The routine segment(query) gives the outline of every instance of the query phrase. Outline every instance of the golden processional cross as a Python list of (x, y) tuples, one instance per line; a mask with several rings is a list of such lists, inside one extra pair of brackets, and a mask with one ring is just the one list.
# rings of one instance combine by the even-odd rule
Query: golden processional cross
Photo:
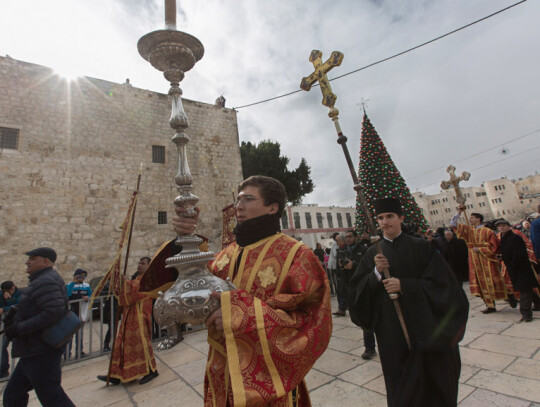
[[(339, 111), (334, 107), (337, 97), (332, 91), (326, 74), (334, 67), (341, 65), (344, 55), (340, 52), (336, 51), (332, 52), (330, 58), (323, 64), (321, 59), (322, 55), (321, 51), (313, 50), (308, 60), (313, 63), (314, 68), (314, 72), (307, 77), (302, 78), (300, 88), (308, 92), (316, 82), (319, 82), (323, 97), (322, 104), (330, 108), (328, 115), (334, 123), (338, 137), (337, 141), (342, 147), (354, 184), (354, 189), (357, 193), (358, 199), (361, 204), (363, 212), (372, 236), (377, 236), (377, 231), (367, 204), (363, 189), (359, 181), (346, 143), (348, 139), (343, 134), (339, 122)], [(389, 295), (393, 302), (409, 349), (411, 349), (410, 341), (407, 329), (402, 313), (397, 292)], [(386, 280), (391, 277), (388, 269), (381, 270)], [(377, 246), (378, 252), (382, 254), (382, 249), (377, 241)]]
[[(470, 177), (470, 173), (464, 171), (460, 176), (456, 176), (455, 171), (456, 167), (452, 165), (449, 165), (446, 170), (449, 174), (450, 177), (449, 180), (443, 180), (440, 185), (441, 189), (446, 190), (453, 188), (455, 192), (456, 196), (456, 202), (461, 206), (465, 207), (466, 197), (462, 194), (461, 189), (459, 183), (462, 181), (468, 181)], [(469, 221), (464, 209), (464, 216), (466, 220), (467, 226), (470, 226)]]
[(450, 180), (443, 180), (440, 185), (443, 190), (448, 190), (446, 189), (454, 188), (456, 195), (456, 200), (458, 204), (463, 205), (465, 204), (466, 199), (461, 192), (459, 184), (462, 181), (468, 181), (470, 177), (470, 173), (466, 172), (462, 172), (461, 176), (456, 176), (455, 171), (456, 167), (452, 165), (449, 165), (446, 170), (450, 176)]

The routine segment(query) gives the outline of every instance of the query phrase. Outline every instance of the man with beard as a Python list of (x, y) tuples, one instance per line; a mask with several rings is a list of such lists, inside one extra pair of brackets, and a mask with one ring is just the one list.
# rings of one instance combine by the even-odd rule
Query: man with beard
[[(401, 406), (455, 406), (457, 402), (458, 386), (461, 364), (458, 345), (464, 334), (468, 311), (468, 300), (443, 257), (425, 240), (413, 237), (402, 232), (403, 217), (400, 201), (394, 198), (386, 198), (375, 201), (375, 210), (378, 223), (383, 232), (383, 240), (368, 249), (351, 281), (350, 310), (352, 321), (363, 328), (375, 331), (386, 388), (388, 405), (392, 407)], [(410, 343), (409, 347), (393, 300), (390, 295), (398, 294), (403, 320), (408, 332)], [(391, 278), (382, 278), (386, 269)]]

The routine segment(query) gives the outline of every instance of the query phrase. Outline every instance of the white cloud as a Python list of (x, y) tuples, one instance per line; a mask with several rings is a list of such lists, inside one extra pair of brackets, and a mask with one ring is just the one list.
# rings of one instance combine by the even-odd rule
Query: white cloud
[[(538, 170), (538, 133), (507, 145), (511, 154), (503, 156), (495, 149), (463, 162), (459, 160), (539, 128), (540, 84), (537, 78), (540, 62), (537, 50), (540, 34), (536, 18), (540, 11), (540, 2), (527, 2), (486, 21), (398, 58), (332, 82), (343, 129), (348, 138), (351, 156), (357, 166), (362, 116), (360, 100), (369, 99), (367, 112), (412, 191), (422, 187), (429, 192), (436, 192), (445, 170), (427, 172), (455, 161), (459, 171), (485, 166), (473, 172), (470, 185), (501, 176), (518, 177)], [(212, 103), (221, 93), (227, 98), (227, 107), (238, 106), (299, 89), (300, 79), (313, 71), (308, 59), (311, 49), (320, 49), (326, 59), (334, 49), (346, 54), (342, 66), (330, 71), (330, 79), (428, 40), (513, 3), (506, 0), (376, 1), (277, 1), (269, 2), (210, 0), (185, 0), (178, 4), (177, 28), (198, 37), (205, 47), (205, 56), (187, 75), (181, 85), (186, 98)], [(52, 67), (64, 66), (79, 73), (116, 82), (129, 78), (134, 86), (167, 93), (168, 85), (161, 75), (138, 55), (136, 45), (140, 36), (164, 26), (162, 0), (53, 0), (47, 1), (33, 0), (25, 2), (0, 2), (0, 54)], [(248, 141), (277, 140), (295, 167), (304, 156), (311, 167), (316, 189), (306, 200), (323, 204), (352, 204), (354, 197), (351, 179), (326, 108), (322, 106), (319, 87), (286, 98), (240, 110), (238, 114), (240, 139)], [(532, 151), (511, 158), (527, 149)]]

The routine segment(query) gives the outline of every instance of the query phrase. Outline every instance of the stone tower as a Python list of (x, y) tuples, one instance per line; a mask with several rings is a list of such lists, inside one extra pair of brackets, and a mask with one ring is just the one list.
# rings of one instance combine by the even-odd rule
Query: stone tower
[[(128, 82), (121, 84), (85, 77), (69, 83), (55, 75), (51, 69), (9, 58), (0, 57), (0, 149), (0, 280), (11, 279), (22, 286), (26, 285), (24, 252), (38, 246), (51, 246), (59, 253), (56, 267), (67, 281), (76, 267), (89, 271), (90, 278), (104, 274), (113, 259), (120, 233), (118, 228), (125, 215), (131, 194), (135, 188), (140, 161), (144, 163), (128, 271), (132, 275), (139, 257), (152, 255), (164, 241), (176, 237), (169, 223), (173, 214), (172, 203), (177, 193), (172, 182), (178, 167), (176, 147), (172, 142), (169, 124), (170, 104), (167, 95), (136, 88)], [(221, 208), (232, 203), (232, 192), (242, 179), (236, 111), (222, 107), (183, 99), (185, 111), (191, 122), (186, 135), (194, 135), (187, 153), (202, 212), (198, 232), (210, 238), (210, 245), (215, 249), (220, 248)]]

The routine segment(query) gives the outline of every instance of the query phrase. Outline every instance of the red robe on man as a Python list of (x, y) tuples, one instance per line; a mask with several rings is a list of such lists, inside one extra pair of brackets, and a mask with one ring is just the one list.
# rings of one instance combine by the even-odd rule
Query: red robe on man
[[(509, 288), (501, 273), (498, 256), (497, 257), (500, 242), (496, 234), (490, 229), (484, 226), (476, 227), (458, 224), (456, 229), (457, 233), (457, 237), (466, 241), (469, 251), (469, 281), (471, 294), (482, 297), (488, 308), (495, 308), (495, 300), (505, 300), (512, 292), (511, 285)], [(475, 252), (473, 248), (478, 248), (480, 252)]]
[(142, 275), (133, 280), (124, 280), (118, 300), (119, 304), (122, 308), (122, 316), (111, 356), (112, 360), (111, 364), (110, 377), (119, 379), (123, 382), (128, 382), (146, 375), (157, 370), (156, 361), (154, 357), (151, 338), (152, 297), (138, 291)]

